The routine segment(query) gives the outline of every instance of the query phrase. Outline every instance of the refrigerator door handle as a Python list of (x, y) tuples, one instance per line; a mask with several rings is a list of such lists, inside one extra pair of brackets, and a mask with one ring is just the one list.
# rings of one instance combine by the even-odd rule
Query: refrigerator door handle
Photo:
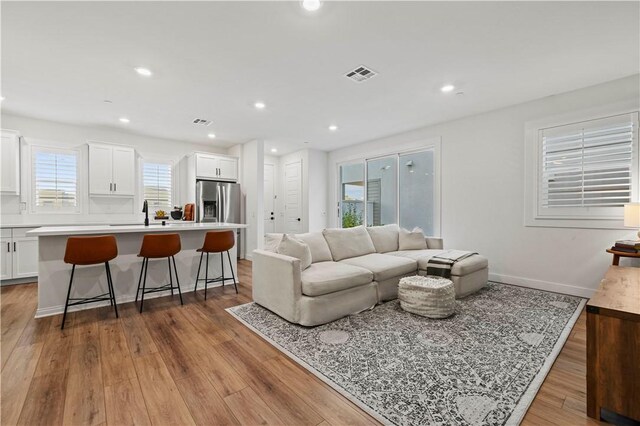
[(195, 218), (197, 222), (204, 222), (204, 212), (205, 212), (203, 200), (203, 192), (202, 183), (198, 181), (196, 189), (197, 195), (196, 193), (197, 203), (197, 214), (196, 218)]

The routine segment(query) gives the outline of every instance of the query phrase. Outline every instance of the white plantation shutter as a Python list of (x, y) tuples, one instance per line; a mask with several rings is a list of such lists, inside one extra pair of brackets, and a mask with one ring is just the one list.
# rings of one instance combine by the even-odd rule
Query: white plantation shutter
[(541, 159), (539, 177), (539, 208), (562, 215), (585, 215), (610, 214), (612, 208), (619, 208), (632, 200), (638, 177), (637, 128), (637, 113), (621, 115), (550, 128), (541, 130)]
[(77, 184), (78, 170), (78, 151), (51, 148), (32, 147), (32, 198), (34, 210), (39, 211), (76, 211), (78, 206), (78, 188)]
[(172, 206), (172, 167), (171, 163), (143, 162), (143, 181), (144, 191), (143, 189), (144, 198), (148, 201), (150, 209), (159, 209), (170, 210)]

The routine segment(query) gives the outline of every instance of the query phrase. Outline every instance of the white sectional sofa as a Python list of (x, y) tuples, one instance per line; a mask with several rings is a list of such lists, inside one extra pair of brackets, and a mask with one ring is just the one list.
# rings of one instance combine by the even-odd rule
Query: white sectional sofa
[[(428, 259), (443, 252), (443, 242), (441, 238), (425, 237), (424, 249), (400, 250), (400, 229), (396, 224), (367, 228), (329, 229), (319, 232), (294, 235), (295, 239), (302, 241), (308, 245), (311, 253), (311, 265), (302, 271), (300, 258), (278, 254), (276, 250), (283, 234), (268, 234), (265, 239), (265, 249), (253, 251), (253, 298), (255, 302), (293, 323), (309, 326), (324, 324), (345, 316), (371, 308), (379, 303), (397, 298), (399, 278), (418, 274), (426, 275)], [(454, 264), (451, 272), (457, 297), (465, 297), (486, 285), (488, 278), (488, 260), (480, 255), (473, 255)]]

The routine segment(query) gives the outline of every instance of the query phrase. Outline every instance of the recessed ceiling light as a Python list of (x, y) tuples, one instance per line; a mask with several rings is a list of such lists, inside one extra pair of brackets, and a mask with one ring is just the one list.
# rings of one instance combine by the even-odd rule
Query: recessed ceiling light
[(209, 137), (207, 138), (213, 139), (217, 136), (213, 133), (209, 133), (207, 136)]
[(453, 91), (455, 88), (455, 86), (449, 84), (447, 85), (442, 86), (440, 90), (445, 93)]
[(125, 117), (121, 117), (120, 119), (119, 117), (119, 121), (123, 123), (129, 123), (130, 121), (129, 119)]
[(148, 77), (152, 75), (152, 73), (149, 69), (141, 67), (139, 67), (135, 68), (135, 70), (139, 75), (143, 76)]
[(313, 12), (313, 11), (317, 11), (321, 6), (321, 1), (319, 0), (303, 0), (302, 2), (302, 6), (305, 10)]
[(337, 125), (330, 125), (329, 128), (330, 131), (337, 131), (338, 129)]
[(0, 101), (4, 101), (5, 99), (5, 97), (4, 96), (0, 96)]
[(255, 108), (260, 109), (264, 109), (266, 107), (265, 103), (259, 101), (254, 103)]
[(272, 148), (271, 151), (273, 153), (277, 153), (278, 152), (277, 148)]

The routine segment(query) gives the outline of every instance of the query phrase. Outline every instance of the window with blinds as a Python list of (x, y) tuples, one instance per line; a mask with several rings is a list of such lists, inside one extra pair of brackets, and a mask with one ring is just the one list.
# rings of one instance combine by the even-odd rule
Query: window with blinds
[(569, 215), (578, 211), (595, 213), (604, 209), (619, 208), (632, 201), (638, 176), (637, 127), (637, 113), (621, 115), (555, 127), (541, 130), (541, 158), (539, 176), (539, 208)]
[(78, 152), (71, 150), (63, 150), (52, 148), (32, 147), (32, 199), (34, 210), (39, 211), (76, 211), (78, 207)]
[(143, 162), (143, 190), (144, 198), (148, 201), (150, 209), (156, 209), (170, 210), (172, 207), (172, 165), (169, 163)]

